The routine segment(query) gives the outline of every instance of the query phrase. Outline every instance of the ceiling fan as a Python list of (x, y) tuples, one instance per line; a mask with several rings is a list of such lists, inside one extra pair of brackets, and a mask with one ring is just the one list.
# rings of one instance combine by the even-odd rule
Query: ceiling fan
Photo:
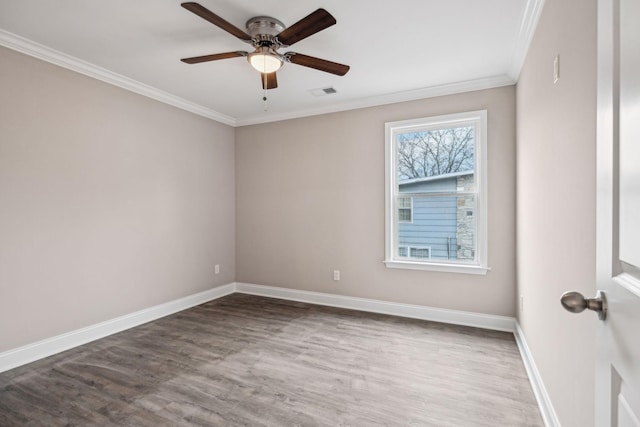
[(251, 45), (256, 49), (252, 52), (235, 51), (180, 59), (188, 64), (240, 57), (246, 57), (251, 65), (261, 73), (263, 90), (272, 89), (277, 87), (276, 71), (286, 62), (295, 64), (342, 76), (350, 70), (349, 66), (294, 52), (278, 53), (279, 49), (288, 47), (337, 23), (335, 18), (323, 8), (319, 9), (287, 28), (282, 22), (274, 18), (266, 16), (260, 16), (249, 19), (246, 24), (247, 33), (240, 29), (199, 4), (194, 2), (181, 3), (181, 6), (198, 16), (215, 25), (241, 40)]

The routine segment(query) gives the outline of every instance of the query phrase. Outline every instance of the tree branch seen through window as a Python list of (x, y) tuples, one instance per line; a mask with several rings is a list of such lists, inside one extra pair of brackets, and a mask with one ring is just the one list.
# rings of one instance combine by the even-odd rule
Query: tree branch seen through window
[(398, 179), (403, 180), (440, 175), (474, 169), (474, 127), (459, 127), (457, 128), (439, 129), (408, 133), (404, 133), (398, 136), (397, 146), (398, 166)]

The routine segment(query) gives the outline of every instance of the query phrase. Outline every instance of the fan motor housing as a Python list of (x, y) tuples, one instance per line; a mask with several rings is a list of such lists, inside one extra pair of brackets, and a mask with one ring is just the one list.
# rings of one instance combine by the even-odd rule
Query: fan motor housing
[(277, 35), (287, 27), (282, 22), (274, 18), (266, 16), (259, 16), (251, 18), (247, 21), (246, 26), (248, 34), (253, 38), (265, 35), (273, 37)]

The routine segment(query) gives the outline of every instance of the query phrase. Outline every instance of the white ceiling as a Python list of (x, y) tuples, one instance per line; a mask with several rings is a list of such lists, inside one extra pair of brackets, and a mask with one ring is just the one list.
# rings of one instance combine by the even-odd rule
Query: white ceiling
[[(242, 29), (249, 18), (260, 15), (273, 16), (289, 26), (321, 6), (336, 18), (337, 24), (295, 44), (289, 50), (350, 65), (352, 69), (342, 77), (292, 64), (285, 64), (278, 74), (278, 88), (267, 92), (269, 108), (265, 112), (259, 75), (242, 57), (192, 65), (181, 63), (179, 58), (239, 50), (251, 50), (250, 46), (181, 7), (181, 0), (0, 0), (0, 44), (232, 125), (244, 125), (483, 88), (511, 84), (516, 81), (543, 0), (328, 0), (306, 1), (267, 0), (199, 0), (200, 4)], [(316, 97), (309, 91), (332, 86), (338, 94)]]

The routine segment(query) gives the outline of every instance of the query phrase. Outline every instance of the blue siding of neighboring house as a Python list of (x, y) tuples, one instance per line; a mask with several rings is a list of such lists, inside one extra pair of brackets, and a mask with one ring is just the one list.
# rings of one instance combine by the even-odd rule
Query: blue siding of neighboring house
[[(398, 246), (421, 247), (431, 247), (431, 259), (457, 259), (457, 243), (456, 239), (457, 229), (457, 197), (437, 197), (435, 198), (413, 198), (412, 223), (398, 223)], [(399, 193), (412, 193), (440, 191), (455, 192), (457, 180), (454, 176), (446, 179), (405, 184), (400, 184)]]

